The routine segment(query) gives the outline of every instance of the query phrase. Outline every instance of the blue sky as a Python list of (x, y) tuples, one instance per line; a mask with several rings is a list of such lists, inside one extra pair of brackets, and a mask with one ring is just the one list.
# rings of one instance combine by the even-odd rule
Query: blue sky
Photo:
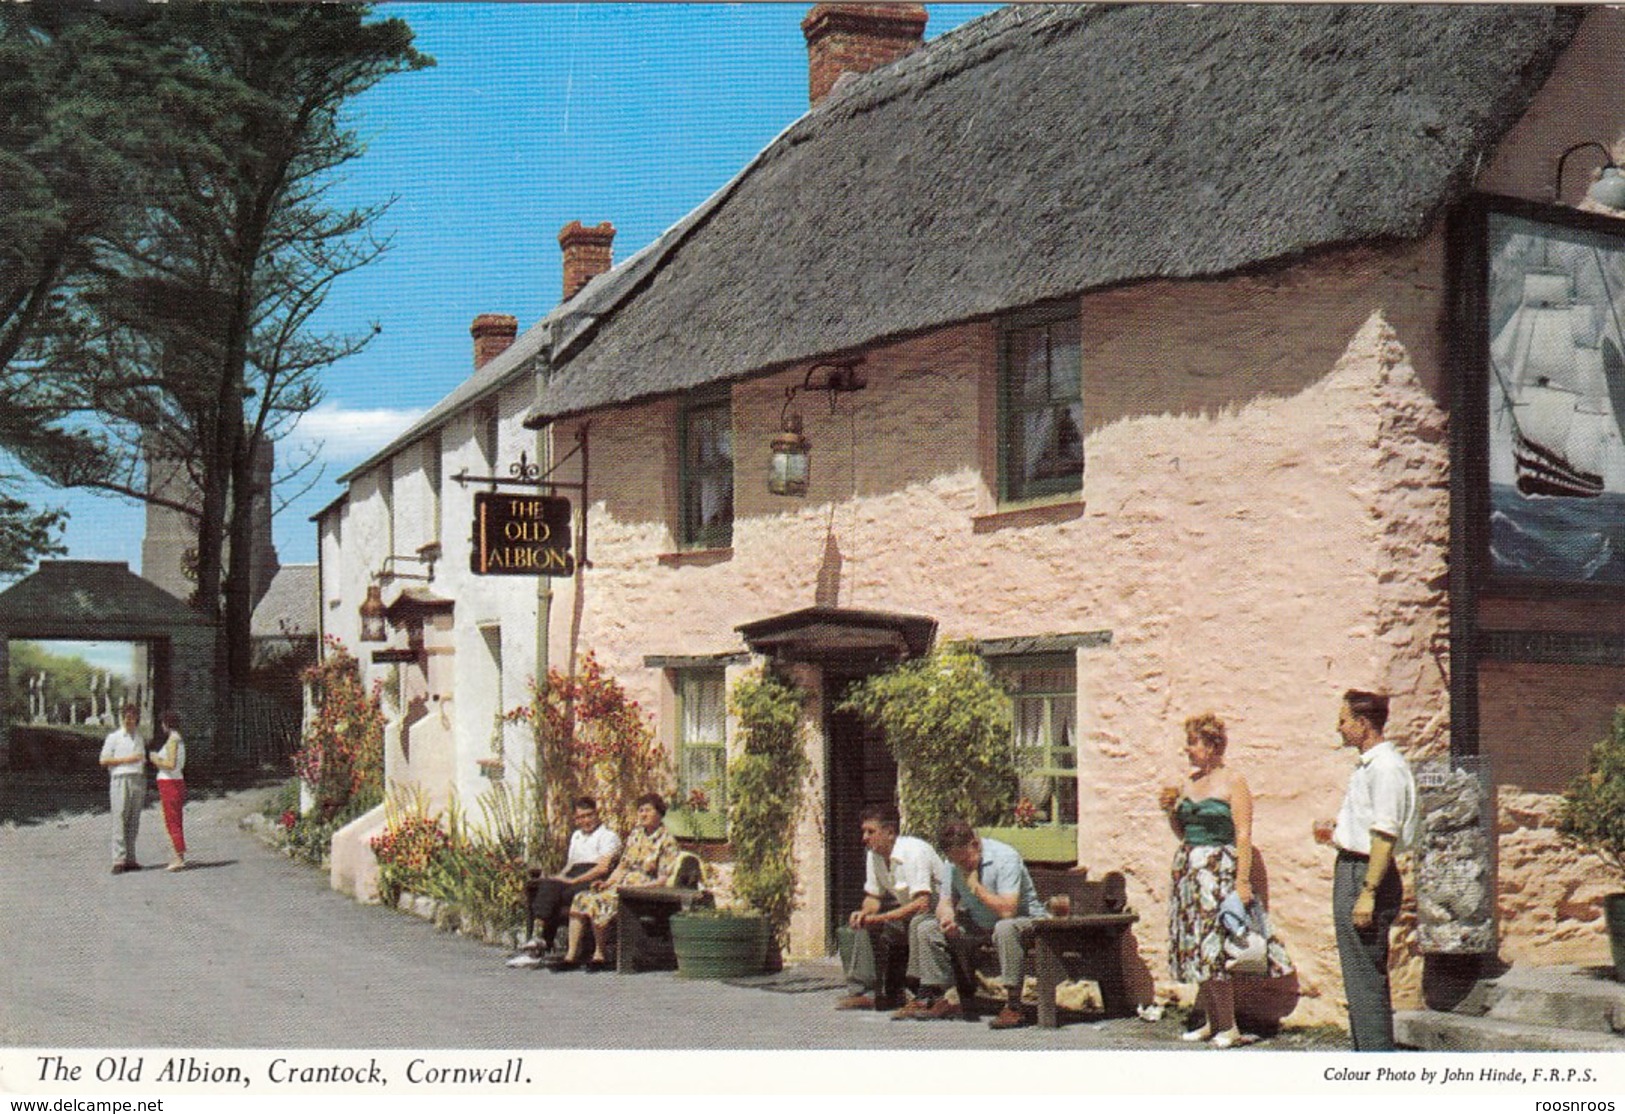
[[(437, 59), (434, 69), (392, 77), (353, 103), (349, 118), (369, 149), (346, 169), (338, 199), (356, 206), (397, 199), (378, 226), (394, 245), (383, 259), (346, 278), (329, 298), (324, 326), (337, 332), (382, 327), (370, 348), (327, 371), (324, 401), (278, 449), (279, 462), (294, 459), (303, 443), (319, 447), (326, 473), (314, 488), (276, 515), (274, 536), (283, 563), (315, 561), (315, 534), (309, 516), (341, 493), (336, 478), (399, 432), (473, 370), (469, 324), (479, 312), (511, 312), (525, 329), (558, 302), (562, 277), (557, 232), (570, 221), (614, 223), (616, 260), (627, 259), (731, 178), (754, 154), (807, 109), (807, 53), (799, 24), (810, 4), (556, 4), (410, 3), (379, 6), (413, 26), (418, 48)], [(139, 571), (143, 511), (124, 500), (52, 491), (41, 498), (71, 511), (65, 541), (74, 559), (123, 561)], [(997, 4), (929, 4), (928, 40), (993, 9)]]

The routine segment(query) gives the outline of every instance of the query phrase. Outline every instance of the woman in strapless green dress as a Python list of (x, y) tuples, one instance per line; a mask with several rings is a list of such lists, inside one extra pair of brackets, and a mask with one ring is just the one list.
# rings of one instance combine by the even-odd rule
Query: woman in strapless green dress
[[(1224, 724), (1215, 714), (1207, 713), (1185, 721), (1185, 753), (1191, 772), (1184, 785), (1164, 789), (1161, 802), (1180, 844), (1172, 865), (1169, 918), (1170, 974), (1175, 981), (1199, 983), (1198, 1005), (1206, 1014), (1206, 1024), (1184, 1035), (1190, 1041), (1210, 1040), (1217, 1047), (1228, 1048), (1242, 1040), (1235, 1018), (1233, 977), (1225, 968), (1224, 933), (1218, 918), (1220, 903), (1233, 891), (1246, 903), (1251, 901), (1252, 803), (1245, 779), (1224, 765), (1227, 736)], [(1269, 976), (1289, 974), (1293, 967), (1283, 946), (1272, 937), (1268, 946)]]

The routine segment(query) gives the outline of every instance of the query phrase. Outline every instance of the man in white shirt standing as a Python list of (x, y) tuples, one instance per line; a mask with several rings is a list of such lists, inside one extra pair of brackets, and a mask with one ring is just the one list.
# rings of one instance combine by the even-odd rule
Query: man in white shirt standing
[(139, 710), (134, 704), (125, 704), (122, 710), (122, 727), (106, 736), (99, 761), (110, 773), (110, 805), (113, 828), (112, 843), (113, 875), (140, 869), (135, 852), (141, 812), (145, 802), (145, 782), (144, 769), (146, 758), (144, 742), (138, 732)]
[[(919, 978), (915, 942), (920, 918), (935, 922), (931, 910), (933, 897), (945, 872), (935, 850), (925, 840), (899, 834), (900, 818), (895, 806), (870, 805), (860, 813), (862, 839), (866, 850), (865, 895), (860, 908), (850, 914), (848, 923), (853, 931), (853, 943), (845, 971), (849, 993), (837, 1003), (837, 1009), (887, 1009), (901, 1006), (901, 987), (888, 986), (877, 973), (891, 970), (892, 957), (900, 947), (908, 949), (908, 976)], [(937, 1017), (954, 1016), (959, 1008), (941, 998)]]
[[(583, 796), (573, 801), (573, 831), (569, 842), (565, 867), (555, 875), (532, 877), (526, 887), (532, 933), (519, 954), (510, 959), (507, 965), (516, 968), (533, 968), (542, 965), (544, 955), (553, 949), (558, 929), (566, 920), (570, 904), (575, 895), (611, 873), (622, 846), (620, 838), (612, 829), (601, 824), (598, 806), (593, 797)], [(540, 919), (543, 934), (534, 935), (534, 925)]]
[(1316, 822), (1316, 839), (1337, 846), (1333, 898), (1334, 925), (1348, 1005), (1352, 1045), (1356, 1051), (1393, 1051), (1393, 1022), (1387, 962), (1390, 928), (1400, 907), (1404, 887), (1394, 857), (1414, 844), (1419, 820), (1416, 785), (1408, 763), (1395, 746), (1382, 737), (1388, 715), (1387, 696), (1351, 689), (1344, 694), (1337, 727), (1343, 745), (1354, 747), (1361, 753), (1336, 820)]

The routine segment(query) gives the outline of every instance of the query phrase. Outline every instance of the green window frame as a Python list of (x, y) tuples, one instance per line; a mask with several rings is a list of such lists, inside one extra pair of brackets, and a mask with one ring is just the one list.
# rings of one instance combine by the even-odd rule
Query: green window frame
[[(678, 780), (678, 808), (686, 834), (704, 838), (724, 838), (728, 805), (727, 778), (725, 672), (720, 668), (675, 670), (676, 722), (675, 754)], [(703, 795), (704, 808), (697, 807), (696, 793)]]
[(731, 401), (727, 395), (709, 395), (696, 398), (684, 405), (680, 413), (679, 428), (680, 474), (680, 515), (679, 542), (682, 547), (699, 549), (726, 548), (732, 545), (734, 463), (732, 446)]
[(1077, 663), (1073, 654), (1043, 654), (1004, 659), (997, 663), (997, 673), (1009, 689), (1012, 700), (1012, 745), (1016, 750), (1019, 770), (1019, 796), (1030, 800), (1037, 810), (1036, 821), (1039, 826), (1072, 827), (1078, 823), (1077, 734)]
[(1076, 302), (1013, 314), (1000, 323), (1000, 355), (999, 484), (1001, 501), (1014, 502), (1081, 491), (1084, 465), (1081, 354), (1081, 329)]

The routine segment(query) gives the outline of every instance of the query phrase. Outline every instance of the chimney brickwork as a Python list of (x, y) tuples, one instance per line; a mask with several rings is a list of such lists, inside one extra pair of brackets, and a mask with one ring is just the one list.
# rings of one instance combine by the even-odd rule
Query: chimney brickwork
[(568, 301), (594, 277), (611, 269), (613, 265), (612, 243), (616, 231), (611, 223), (605, 221), (594, 227), (583, 226), (580, 221), (572, 221), (559, 232), (558, 239), (563, 255), (563, 301)]
[(813, 7), (801, 24), (809, 49), (809, 103), (815, 105), (825, 97), (844, 73), (866, 73), (899, 59), (921, 46), (928, 15), (921, 4), (822, 3)]
[(474, 366), (476, 371), (511, 346), (517, 336), (518, 324), (517, 318), (513, 315), (496, 313), (482, 313), (475, 317), (470, 327), (470, 332), (473, 339), (473, 352)]

